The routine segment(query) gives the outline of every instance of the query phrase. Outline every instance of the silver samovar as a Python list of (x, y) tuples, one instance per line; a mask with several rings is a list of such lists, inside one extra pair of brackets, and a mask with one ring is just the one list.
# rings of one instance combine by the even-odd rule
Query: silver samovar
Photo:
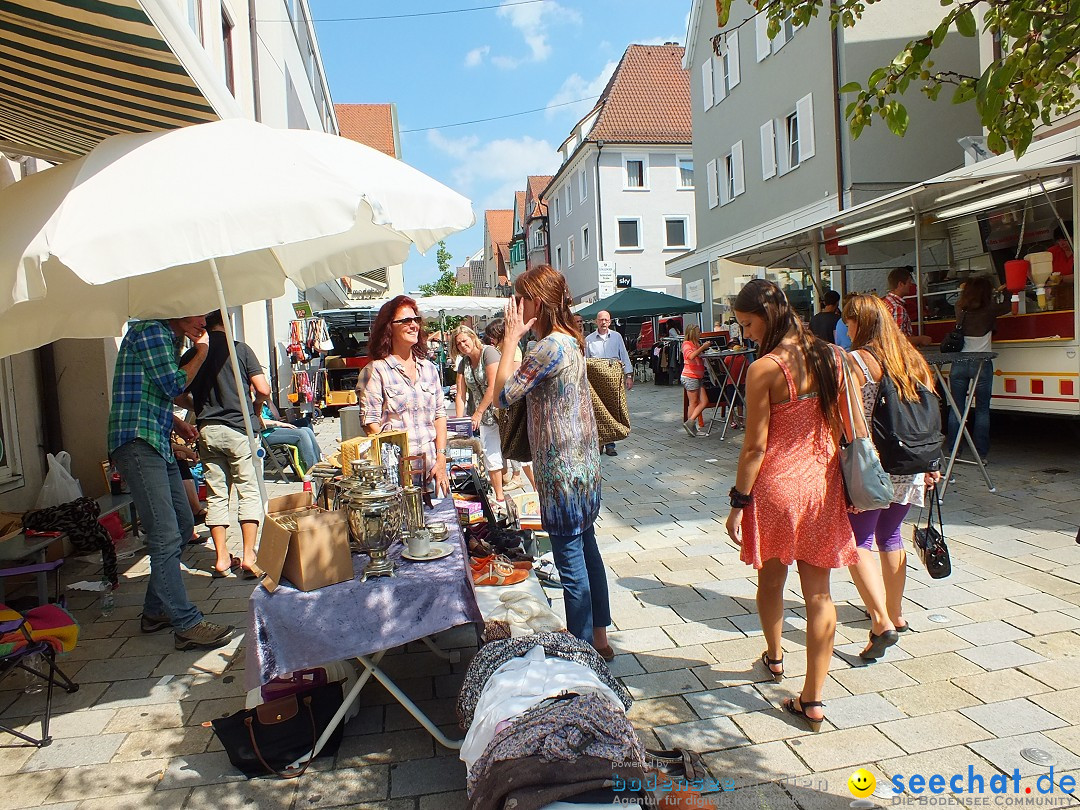
[(405, 525), (403, 501), (401, 488), (384, 482), (369, 487), (365, 482), (354, 483), (343, 499), (355, 550), (368, 554), (371, 559), (362, 572), (361, 581), (378, 576), (394, 576), (395, 564), (386, 556), (390, 546), (403, 539)]

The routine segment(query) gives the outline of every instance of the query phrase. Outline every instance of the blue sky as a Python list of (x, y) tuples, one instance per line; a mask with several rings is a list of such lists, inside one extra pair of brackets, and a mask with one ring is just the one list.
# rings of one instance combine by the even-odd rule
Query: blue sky
[[(362, 21), (333, 21), (338, 18), (396, 15), (496, 5), (500, 0), (398, 0), (393, 4), (366, 0), (309, 0), (333, 100), (337, 103), (397, 103), (403, 160), (471, 198), (479, 224), (446, 240), (456, 267), (483, 246), (483, 210), (512, 207), (514, 190), (523, 190), (527, 174), (552, 174), (558, 167), (557, 148), (593, 102), (552, 106), (599, 95), (626, 47), (632, 43), (683, 42), (691, 0), (546, 0), (514, 5), (512, 0), (503, 0), (499, 8), (434, 16)], [(424, 257), (414, 250), (404, 270), (407, 291), (436, 277), (434, 249)], [(447, 125), (542, 108), (541, 112), (499, 120), (451, 127)]]

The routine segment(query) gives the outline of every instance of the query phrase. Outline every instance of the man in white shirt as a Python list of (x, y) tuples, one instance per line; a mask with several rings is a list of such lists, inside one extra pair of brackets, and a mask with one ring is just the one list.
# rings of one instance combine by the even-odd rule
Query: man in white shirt
[[(633, 369), (622, 335), (610, 329), (612, 319), (610, 313), (605, 310), (599, 312), (597, 316), (597, 330), (589, 334), (585, 339), (587, 357), (616, 359), (622, 363), (625, 375), (625, 383), (628, 390), (632, 388), (633, 382)], [(600, 449), (610, 456), (618, 455), (613, 442)]]

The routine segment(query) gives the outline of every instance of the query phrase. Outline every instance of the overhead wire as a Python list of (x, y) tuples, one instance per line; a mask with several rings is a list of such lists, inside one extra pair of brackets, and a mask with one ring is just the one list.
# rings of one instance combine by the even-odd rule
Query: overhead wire
[(401, 134), (441, 129), (446, 129), (474, 124), (506, 119), (535, 113), (589, 101), (594, 101), (600, 96), (594, 96), (575, 100), (548, 105), (544, 107), (484, 118), (470, 120), (437, 126), (412, 128), (400, 130)]
[(312, 22), (375, 21), (427, 17), (466, 13), (546, 2), (556, 2), (556, 0), (514, 0), (510, 2), (506, 2), (489, 5), (434, 11), (352, 17), (324, 18), (313, 18)]

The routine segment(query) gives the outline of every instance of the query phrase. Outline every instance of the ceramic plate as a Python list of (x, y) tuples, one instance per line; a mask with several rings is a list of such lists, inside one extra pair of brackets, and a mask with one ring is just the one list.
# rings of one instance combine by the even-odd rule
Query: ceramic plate
[(409, 553), (407, 546), (402, 553), (402, 558), (412, 561), (430, 561), (443, 558), (451, 554), (453, 550), (453, 546), (448, 542), (432, 542), (430, 546), (430, 550), (428, 554), (424, 556), (415, 556)]

